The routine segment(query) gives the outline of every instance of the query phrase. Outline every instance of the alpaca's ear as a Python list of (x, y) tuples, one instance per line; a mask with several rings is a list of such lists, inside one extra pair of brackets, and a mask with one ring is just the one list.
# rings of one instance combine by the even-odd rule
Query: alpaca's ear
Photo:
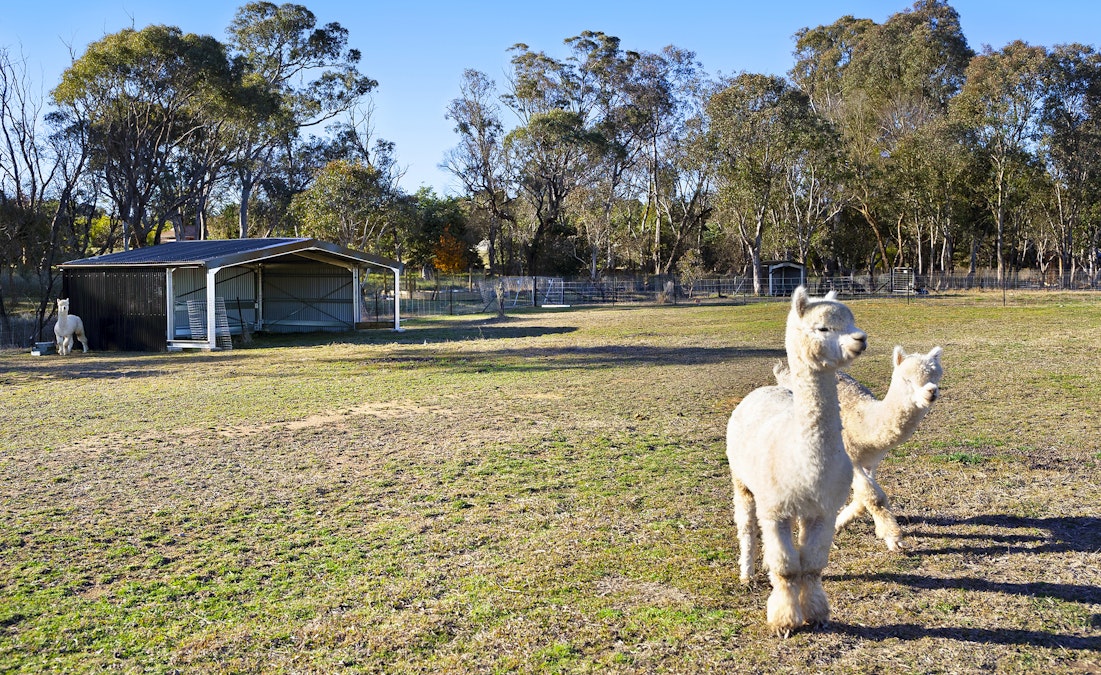
[(806, 289), (801, 285), (794, 290), (792, 298), (792, 308), (800, 318), (805, 312), (809, 302)]
[(831, 301), (837, 301), (838, 298), (835, 290), (831, 290), (824, 296), (824, 300)]
[(941, 355), (943, 350), (940, 346), (935, 346), (928, 354), (928, 358), (932, 359), (939, 363)]
[(906, 355), (901, 345), (895, 345), (893, 353), (893, 358), (894, 366), (899, 366), (902, 362)]

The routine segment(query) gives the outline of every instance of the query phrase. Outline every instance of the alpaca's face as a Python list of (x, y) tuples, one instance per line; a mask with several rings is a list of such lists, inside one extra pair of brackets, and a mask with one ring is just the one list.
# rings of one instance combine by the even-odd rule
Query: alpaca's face
[(901, 347), (896, 347), (894, 352), (895, 366), (892, 378), (900, 380), (905, 384), (912, 403), (919, 409), (927, 409), (939, 396), (939, 383), (943, 376), (943, 369), (940, 358), (942, 351), (940, 347), (936, 347), (927, 354), (905, 354)]
[(67, 313), (69, 309), (69, 299), (58, 299), (57, 304), (59, 313)]
[(811, 301), (800, 288), (793, 299), (793, 305), (789, 316), (786, 342), (789, 358), (794, 357), (816, 370), (834, 370), (845, 367), (867, 348), (867, 335), (855, 325), (855, 320), (849, 308), (840, 302), (829, 300)]

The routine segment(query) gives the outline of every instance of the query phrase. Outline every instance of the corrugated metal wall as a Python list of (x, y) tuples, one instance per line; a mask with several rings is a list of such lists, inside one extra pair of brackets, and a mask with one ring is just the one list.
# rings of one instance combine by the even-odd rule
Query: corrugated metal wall
[(62, 296), (70, 298), (70, 311), (82, 319), (92, 350), (148, 351), (163, 351), (166, 347), (166, 278), (164, 269), (110, 269), (106, 270), (66, 269), (63, 273)]
[(351, 272), (337, 266), (311, 262), (297, 263), (272, 263), (264, 265), (263, 278), (264, 330), (274, 332), (298, 332), (322, 330), (350, 330), (354, 328), (354, 301), (357, 295)]
[[(232, 334), (239, 334), (242, 322), (249, 326), (250, 331), (255, 328), (256, 316), (256, 271), (250, 267), (238, 266), (220, 270), (216, 280), (216, 296), (224, 299)], [(199, 268), (179, 268), (174, 271), (173, 284), (175, 299), (175, 312), (174, 321), (176, 337), (186, 339), (191, 338), (187, 300), (197, 300), (205, 303), (206, 270)]]
[[(257, 274), (263, 277), (263, 330), (271, 332), (303, 332), (323, 330), (352, 330), (355, 326), (354, 304), (359, 298), (352, 273), (342, 267), (311, 261), (265, 263), (259, 273), (255, 267), (237, 266), (221, 270), (217, 275), (216, 296), (224, 298), (231, 331), (239, 334), (241, 321), (254, 329), (257, 319)], [(162, 351), (167, 348), (167, 305), (166, 268), (117, 268), (97, 269), (75, 268), (63, 270), (63, 295), (70, 298), (72, 312), (83, 319), (92, 350)], [(175, 338), (191, 338), (186, 304), (188, 300), (205, 300), (206, 270), (198, 268), (177, 268), (173, 274)]]

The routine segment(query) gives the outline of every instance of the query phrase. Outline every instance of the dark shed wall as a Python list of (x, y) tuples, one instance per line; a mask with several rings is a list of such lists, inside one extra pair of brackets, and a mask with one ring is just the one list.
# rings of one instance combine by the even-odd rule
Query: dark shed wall
[(165, 269), (63, 269), (63, 296), (70, 299), (70, 311), (82, 318), (92, 350), (161, 351), (166, 350), (166, 305)]

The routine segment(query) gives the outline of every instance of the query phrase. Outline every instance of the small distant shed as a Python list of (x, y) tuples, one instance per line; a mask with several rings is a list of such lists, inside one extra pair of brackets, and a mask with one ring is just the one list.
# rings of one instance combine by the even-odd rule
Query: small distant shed
[[(234, 331), (292, 332), (354, 330), (362, 321), (361, 283), (367, 270), (380, 270), (393, 275), (395, 290), (400, 288), (402, 263), (330, 243), (304, 238), (259, 238), (226, 240), (180, 241), (62, 263), (62, 296), (70, 298), (73, 313), (81, 317), (93, 349), (136, 351), (180, 350), (185, 348), (218, 349), (218, 334), (226, 335), (230, 316)], [(399, 293), (394, 293), (393, 328), (400, 331)]]
[(761, 264), (764, 275), (768, 278), (769, 296), (790, 296), (798, 286), (806, 284), (806, 266), (792, 261), (768, 261)]

